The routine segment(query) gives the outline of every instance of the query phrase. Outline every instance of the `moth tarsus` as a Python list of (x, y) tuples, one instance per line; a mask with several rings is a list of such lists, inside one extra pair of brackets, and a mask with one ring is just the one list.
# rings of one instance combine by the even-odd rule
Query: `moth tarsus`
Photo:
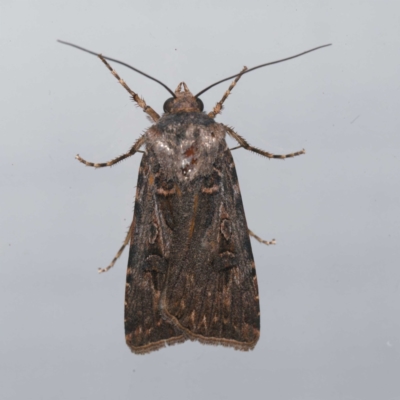
[(98, 268), (98, 272), (101, 273), (107, 272), (108, 271), (114, 266), (116, 262), (122, 254), (126, 246), (129, 244), (131, 235), (132, 233), (133, 223), (132, 223), (127, 233), (124, 241), (122, 245), (115, 256), (111, 262), (107, 267), (103, 268)]
[[(291, 59), (329, 45), (321, 46), (291, 57), (248, 69), (244, 67), (241, 72), (211, 85), (194, 96), (183, 81), (173, 93), (165, 84), (127, 64), (65, 42), (61, 42), (98, 56), (124, 88), (154, 123), (134, 144), (128, 152), (105, 163), (88, 162), (78, 155), (76, 157), (82, 164), (96, 168), (111, 166), (139, 152), (143, 153), (137, 184), (133, 220), (123, 244), (110, 264), (98, 272), (105, 272), (112, 268), (126, 246), (130, 243), (125, 296), (125, 332), (127, 344), (134, 353), (144, 354), (168, 345), (194, 340), (207, 344), (222, 345), (245, 351), (253, 349), (260, 336), (260, 314), (257, 278), (249, 236), (266, 245), (276, 244), (275, 239), (267, 242), (248, 230), (233, 158), (225, 140), (227, 134), (238, 142), (236, 149), (240, 147), (268, 158), (285, 159), (303, 155), (304, 150), (282, 155), (276, 155), (252, 146), (229, 126), (217, 122), (213, 119), (219, 114), (225, 101), (241, 77), (254, 69)], [(173, 96), (164, 103), (164, 113), (161, 117), (123, 81), (106, 60), (122, 64), (161, 84)], [(230, 78), (235, 79), (210, 113), (206, 114), (199, 96), (212, 87)], [(145, 145), (145, 152), (139, 149)]]
[(270, 241), (266, 241), (260, 237), (258, 236), (249, 229), (248, 228), (248, 232), (251, 237), (253, 237), (259, 242), (266, 245), (275, 245), (277, 240), (273, 239)]

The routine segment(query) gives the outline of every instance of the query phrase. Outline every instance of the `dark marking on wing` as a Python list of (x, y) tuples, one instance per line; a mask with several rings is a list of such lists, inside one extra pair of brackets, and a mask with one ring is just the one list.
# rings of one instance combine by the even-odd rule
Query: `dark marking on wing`
[[(233, 183), (237, 183), (236, 173), (230, 151), (226, 150), (214, 167), (214, 175), (196, 178), (185, 190), (185, 202), (176, 201), (173, 206), (179, 225), (172, 238), (171, 253), (166, 279), (161, 299), (161, 309), (164, 317), (191, 339), (210, 344), (221, 344), (243, 350), (252, 349), (258, 341), (260, 329), (258, 291), (253, 258), (240, 192), (234, 192)], [(217, 190), (209, 191), (203, 189), (217, 186)], [(187, 235), (188, 229), (191, 234)]]
[(168, 267), (166, 250), (168, 239), (165, 235), (164, 222), (160, 217), (157, 205), (158, 196), (155, 176), (158, 172), (157, 168), (151, 168), (150, 155), (145, 154), (142, 159), (138, 181), (134, 213), (134, 228), (132, 233), (127, 274), (127, 281), (125, 299), (125, 331), (127, 344), (134, 353), (141, 354), (156, 350), (167, 345), (181, 342), (185, 340), (181, 331), (175, 326), (162, 318), (159, 307), (161, 294), (164, 287)]

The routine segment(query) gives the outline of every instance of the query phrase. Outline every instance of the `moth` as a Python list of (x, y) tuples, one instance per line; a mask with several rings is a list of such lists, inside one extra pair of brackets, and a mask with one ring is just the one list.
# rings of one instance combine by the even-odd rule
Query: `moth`
[[(91, 163), (76, 155), (77, 159), (87, 166), (98, 168), (111, 166), (139, 152), (143, 153), (138, 177), (133, 220), (123, 245), (109, 266), (99, 272), (110, 270), (126, 246), (130, 245), (125, 294), (125, 329), (126, 341), (133, 353), (142, 354), (188, 340), (195, 340), (205, 344), (222, 345), (245, 351), (253, 349), (260, 337), (260, 307), (256, 272), (249, 235), (266, 244), (275, 244), (261, 239), (248, 229), (234, 162), (225, 139), (227, 134), (238, 142), (237, 146), (269, 158), (284, 159), (305, 154), (303, 150), (284, 155), (275, 155), (252, 146), (229, 126), (215, 121), (225, 101), (241, 77), (245, 74), (259, 68), (294, 58), (329, 45), (320, 46), (288, 58), (263, 64), (250, 69), (244, 67), (241, 72), (212, 84), (194, 96), (183, 81), (174, 92), (161, 82), (137, 69), (122, 62), (93, 52), (67, 42), (60, 42), (98, 56), (120, 83), (154, 123), (134, 144), (128, 152), (106, 163)], [(122, 64), (162, 85), (172, 96), (164, 102), (164, 113), (161, 117), (118, 76), (107, 60)], [(204, 106), (199, 96), (212, 87), (230, 79), (234, 79), (222, 98), (208, 114), (203, 111)]]

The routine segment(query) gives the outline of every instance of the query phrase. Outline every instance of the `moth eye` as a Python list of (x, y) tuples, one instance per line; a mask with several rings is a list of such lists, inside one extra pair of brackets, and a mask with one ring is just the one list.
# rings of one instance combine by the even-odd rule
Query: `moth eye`
[(200, 98), (196, 98), (196, 100), (199, 110), (202, 111), (204, 110), (204, 105), (201, 99)]
[(169, 113), (171, 110), (174, 99), (175, 98), (170, 98), (166, 100), (163, 106), (163, 109), (165, 113)]

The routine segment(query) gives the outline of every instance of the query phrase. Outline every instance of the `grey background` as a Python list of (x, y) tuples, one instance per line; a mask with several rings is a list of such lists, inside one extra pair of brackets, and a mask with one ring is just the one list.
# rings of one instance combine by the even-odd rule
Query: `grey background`
[[(1, 70), (1, 131), (0, 348), (0, 399), (246, 399), (400, 399), (400, 294), (399, 131), (400, 3), (396, 1), (192, 1), (2, 1), (0, 14)], [(132, 355), (123, 340), (123, 303), (127, 252), (109, 274), (97, 276), (97, 268), (106, 266), (117, 251), (130, 224), (140, 154), (110, 169), (93, 170), (73, 160), (76, 153), (91, 161), (103, 162), (125, 152), (150, 123), (97, 58), (55, 42), (61, 38), (135, 65), (174, 88), (183, 79), (194, 92), (243, 68), (289, 56), (322, 44), (333, 43), (332, 47), (246, 75), (234, 90), (218, 120), (231, 125), (252, 144), (278, 154), (306, 148), (307, 155), (286, 161), (268, 160), (240, 149), (234, 152), (248, 223), (252, 230), (266, 239), (276, 238), (279, 244), (268, 248), (254, 241), (262, 311), (262, 336), (255, 350), (248, 353), (190, 342), (143, 356)], [(169, 95), (162, 87), (121, 66), (114, 65), (122, 77), (159, 112)], [(206, 110), (210, 110), (230, 84), (226, 82), (203, 95)]]

